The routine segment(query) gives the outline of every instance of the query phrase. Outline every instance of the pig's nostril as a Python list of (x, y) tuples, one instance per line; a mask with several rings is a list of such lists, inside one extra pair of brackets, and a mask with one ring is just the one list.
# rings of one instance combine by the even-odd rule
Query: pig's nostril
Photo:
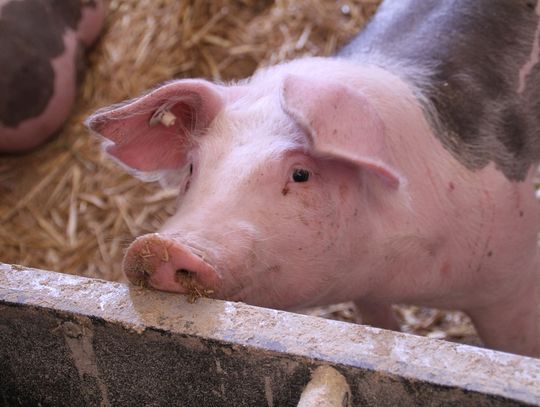
[(192, 277), (194, 273), (189, 270), (185, 269), (177, 269), (176, 272), (177, 277), (184, 279), (186, 278), (190, 278)]
[(195, 279), (196, 273), (190, 270), (186, 269), (177, 269), (175, 273), (175, 281), (181, 285), (187, 292), (188, 296), (189, 294), (188, 301), (191, 303), (195, 302), (198, 298), (203, 297), (207, 297), (215, 291), (205, 288), (202, 284)]
[(195, 279), (195, 277), (196, 273), (190, 270), (182, 268), (183, 269), (177, 269), (174, 276), (175, 281), (183, 286), (188, 289), (192, 286)]

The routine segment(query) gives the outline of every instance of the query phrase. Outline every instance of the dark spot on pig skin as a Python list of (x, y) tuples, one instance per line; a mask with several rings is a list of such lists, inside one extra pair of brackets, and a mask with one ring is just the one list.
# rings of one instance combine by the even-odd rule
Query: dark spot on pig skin
[(449, 185), (449, 189), (450, 191), (454, 191), (455, 187), (454, 183), (452, 182), (450, 182)]
[(0, 19), (0, 90), (0, 123), (9, 127), (16, 127), (26, 119), (39, 116), (45, 109), (54, 91), (55, 74), (51, 62), (55, 58), (59, 57), (65, 50), (63, 40), (63, 34), (68, 27), (75, 30), (81, 17), (81, 2), (77, 0), (23, 0), (9, 2), (3, 7)]
[(519, 211), (519, 217), (523, 217), (524, 216), (524, 212), (523, 211)]
[(276, 273), (280, 271), (281, 270), (281, 266), (279, 265), (276, 265), (269, 267), (265, 270), (267, 274), (268, 273)]
[(487, 254), (488, 257), (492, 257), (493, 253), (492, 251), (489, 251)]
[(441, 275), (445, 276), (443, 277), (447, 277), (449, 276), (451, 272), (451, 268), (449, 263), (445, 262), (447, 263), (444, 263), (441, 269)]
[(281, 192), (283, 196), (286, 196), (288, 194), (289, 190), (289, 189), (286, 185), (282, 190)]
[[(458, 0), (446, 2), (435, 0), (414, 1), (414, 6), (402, 7), (402, 0), (386, 0), (370, 23), (340, 54), (347, 57), (369, 62), (371, 51), (375, 51), (377, 61), (397, 61), (403, 66), (412, 66), (428, 73), (424, 75), (410, 74), (405, 70), (404, 79), (423, 90), (429, 101), (425, 113), (433, 128), (435, 135), (454, 158), (470, 170), (480, 170), (491, 162), (511, 181), (524, 181), (531, 166), (540, 160), (540, 64), (536, 64), (526, 78), (525, 89), (519, 92), (520, 69), (530, 60), (539, 18), (534, 11), (535, 2), (527, 0), (479, 0), (472, 2), (468, 0)], [(387, 67), (392, 72), (392, 62)]]

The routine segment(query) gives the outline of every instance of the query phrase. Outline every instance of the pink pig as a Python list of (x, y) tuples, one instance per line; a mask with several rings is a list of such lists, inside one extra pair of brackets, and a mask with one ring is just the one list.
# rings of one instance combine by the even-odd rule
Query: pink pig
[(537, 236), (540, 216), (532, 182), (536, 168), (531, 162), (511, 176), (495, 159), (480, 163), (463, 161), (438, 132), (436, 99), (408, 78), (426, 76), (426, 71), (397, 64), (385, 66), (342, 57), (301, 59), (262, 70), (245, 82), (225, 87), (202, 80), (173, 81), (132, 102), (97, 112), (88, 121), (89, 128), (106, 139), (106, 152), (141, 178), (171, 183), (179, 188), (178, 212), (156, 233), (141, 236), (131, 244), (124, 258), (124, 270), (131, 281), (166, 291), (204, 295), (269, 307), (288, 309), (354, 300), (367, 323), (386, 328), (397, 328), (390, 306), (395, 302), (466, 311), (487, 347), (540, 357), (539, 264)]

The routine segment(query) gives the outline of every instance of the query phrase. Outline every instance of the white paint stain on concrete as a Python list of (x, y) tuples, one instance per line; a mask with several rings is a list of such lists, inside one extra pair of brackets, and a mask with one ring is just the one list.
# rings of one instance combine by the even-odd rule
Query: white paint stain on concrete
[(81, 317), (81, 324), (77, 324), (72, 322), (66, 322), (62, 324), (61, 329), (64, 335), (64, 339), (70, 350), (74, 364), (78, 371), (81, 380), (86, 376), (94, 378), (97, 384), (101, 397), (100, 407), (110, 407), (111, 405), (109, 401), (107, 388), (99, 373), (97, 366), (96, 359), (93, 347), (93, 333), (90, 320)]
[(273, 395), (271, 379), (271, 377), (267, 376), (266, 375), (264, 379), (265, 381), (265, 396), (267, 401), (268, 407), (272, 407), (274, 406)]

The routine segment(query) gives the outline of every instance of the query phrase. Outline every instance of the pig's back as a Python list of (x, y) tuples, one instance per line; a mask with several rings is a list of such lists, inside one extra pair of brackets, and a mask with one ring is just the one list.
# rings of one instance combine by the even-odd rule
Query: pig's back
[[(531, 1), (510, 0), (386, 0), (370, 23), (338, 56), (376, 63), (398, 74), (422, 89), (435, 114), (429, 118), (443, 144), (461, 163), (474, 170), (482, 168), (492, 161), (511, 180), (523, 180), (531, 165), (540, 161), (540, 68), (539, 23), (540, 6)], [(409, 72), (427, 72), (421, 76)]]

